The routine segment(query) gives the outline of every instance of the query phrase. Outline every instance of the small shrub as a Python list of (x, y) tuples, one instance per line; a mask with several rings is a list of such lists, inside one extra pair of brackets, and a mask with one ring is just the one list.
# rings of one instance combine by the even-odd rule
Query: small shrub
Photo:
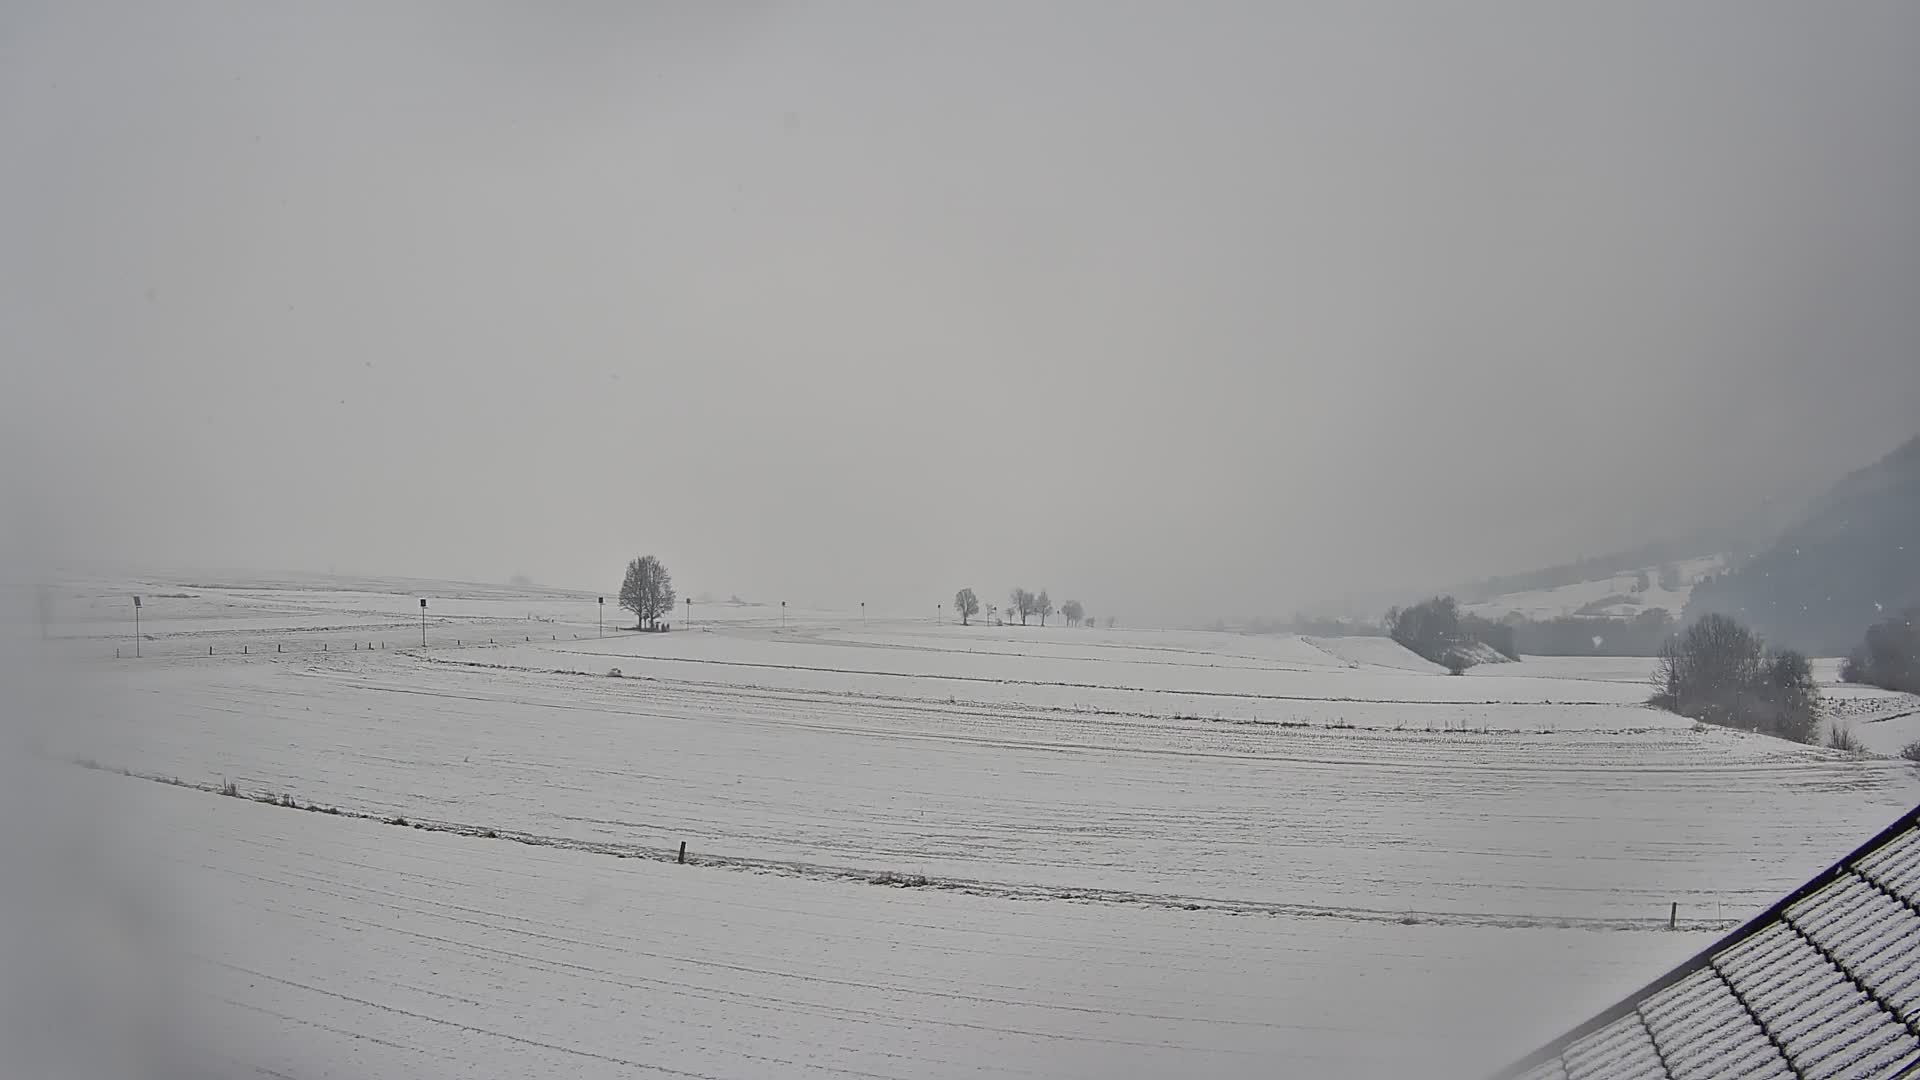
[(1442, 660), (1450, 675), (1457, 676), (1464, 675), (1465, 671), (1473, 665), (1473, 661), (1462, 653), (1456, 652), (1448, 652)]
[(1901, 750), (1900, 755), (1905, 760), (1917, 763), (1920, 763), (1920, 741), (1916, 741), (1908, 744)]
[(231, 797), (239, 797), (240, 794), (235, 784), (231, 781), (227, 781), (221, 787), (219, 793), (224, 796)]
[(409, 822), (402, 816), (396, 816), (388, 820), (387, 824), (404, 827), (408, 826)]
[(481, 834), (483, 838), (494, 839), (499, 838), (497, 833), (494, 829), (488, 828)]
[(1826, 742), (1827, 748), (1854, 753), (1865, 753), (1865, 747), (1851, 729), (1837, 724), (1831, 724), (1828, 729)]

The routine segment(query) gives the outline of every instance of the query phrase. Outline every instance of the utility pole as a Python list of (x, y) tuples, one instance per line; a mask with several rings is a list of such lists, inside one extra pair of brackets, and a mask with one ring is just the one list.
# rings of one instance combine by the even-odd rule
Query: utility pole
[(598, 597), (598, 631), (600, 637), (604, 637), (604, 596)]
[(139, 595), (132, 596), (133, 603), (135, 626), (136, 630), (135, 637), (135, 645), (136, 659), (140, 656), (141, 639), (140, 622), (140, 616), (142, 601)]
[(863, 630), (866, 625), (866, 602), (862, 601), (861, 600), (860, 605), (862, 619)]
[(691, 597), (684, 598), (688, 614), (687, 615), (686, 625), (689, 630), (692, 626), (691, 619), (691, 608), (693, 601)]
[(787, 602), (783, 599), (781, 602), (782, 622), (781, 624), (783, 631), (786, 627), (786, 612)]
[(936, 604), (936, 625), (943, 621), (943, 604)]
[(421, 612), (421, 640), (423, 649), (426, 645), (427, 623), (427, 612), (428, 602), (426, 598), (422, 597), (419, 601)]

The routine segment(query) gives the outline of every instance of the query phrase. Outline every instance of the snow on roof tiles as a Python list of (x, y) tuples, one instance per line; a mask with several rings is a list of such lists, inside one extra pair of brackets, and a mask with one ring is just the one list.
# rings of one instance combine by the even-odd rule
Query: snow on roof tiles
[(1501, 1080), (1585, 1080), (1590, 1077), (1656, 1080), (1731, 1077), (1801, 1080), (1884, 1080), (1920, 1076), (1920, 806), (1738, 930), (1643, 989), (1500, 1074)]

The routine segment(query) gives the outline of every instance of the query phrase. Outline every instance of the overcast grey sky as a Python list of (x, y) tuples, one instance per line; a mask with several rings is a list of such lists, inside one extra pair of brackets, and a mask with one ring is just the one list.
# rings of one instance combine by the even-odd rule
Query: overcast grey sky
[(1712, 524), (1777, 491), (1804, 491), (1893, 448), (1920, 423), (1920, 4), (1610, 3), (562, 5), (9, 5), (0, 18), (0, 279), (11, 525), (60, 558), (541, 580), (612, 589), (625, 558), (656, 551), (685, 591), (928, 607), (965, 583), (996, 599), (1016, 582), (1137, 619), (1280, 611), (1349, 589), (1514, 571)]

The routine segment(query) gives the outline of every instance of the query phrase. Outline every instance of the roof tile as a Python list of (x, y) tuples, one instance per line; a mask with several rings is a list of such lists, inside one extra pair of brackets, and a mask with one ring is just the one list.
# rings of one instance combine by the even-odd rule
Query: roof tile
[(1635, 994), (1502, 1074), (1508, 1080), (1753, 1078), (1800, 1077), (1809, 1080), (1885, 1080), (1920, 1076), (1920, 808), (1915, 809), (1832, 867), (1726, 938)]

